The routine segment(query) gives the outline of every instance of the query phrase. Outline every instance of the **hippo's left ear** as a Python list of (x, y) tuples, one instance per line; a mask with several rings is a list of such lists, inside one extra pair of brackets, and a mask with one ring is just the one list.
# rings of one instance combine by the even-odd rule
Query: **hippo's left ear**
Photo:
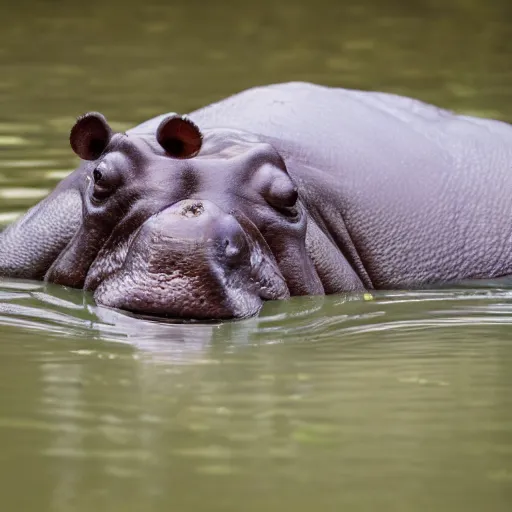
[(78, 118), (70, 133), (70, 143), (73, 150), (79, 157), (85, 160), (97, 160), (105, 150), (112, 136), (112, 131), (105, 118), (102, 114), (95, 112), (90, 112)]
[(169, 116), (162, 120), (156, 132), (156, 138), (167, 154), (175, 158), (186, 159), (197, 155), (202, 145), (203, 137), (201, 132), (197, 125), (187, 118), (175, 114)]

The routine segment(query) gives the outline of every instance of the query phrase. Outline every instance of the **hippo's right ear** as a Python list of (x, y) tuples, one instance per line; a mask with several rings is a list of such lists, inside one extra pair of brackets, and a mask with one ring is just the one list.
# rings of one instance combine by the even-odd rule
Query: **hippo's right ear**
[(203, 136), (198, 126), (187, 117), (176, 114), (171, 114), (163, 119), (159, 125), (156, 132), (156, 139), (169, 156), (181, 159), (191, 158), (197, 155), (201, 148), (203, 140)]
[(85, 160), (97, 160), (106, 148), (112, 136), (112, 131), (105, 118), (102, 114), (95, 112), (89, 112), (78, 118), (70, 133), (70, 143), (73, 150), (79, 157)]

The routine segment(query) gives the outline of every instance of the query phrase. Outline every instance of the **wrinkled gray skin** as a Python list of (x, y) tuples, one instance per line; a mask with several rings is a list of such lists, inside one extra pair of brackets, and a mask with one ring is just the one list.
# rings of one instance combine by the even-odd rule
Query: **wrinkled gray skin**
[[(39, 279), (93, 291), (97, 303), (149, 315), (194, 318), (229, 318), (256, 315), (263, 301), (296, 295), (333, 293), (369, 289), (412, 288), (467, 279), (494, 278), (512, 274), (512, 126), (505, 123), (462, 116), (407, 98), (386, 94), (327, 88), (303, 83), (291, 83), (251, 89), (190, 114), (204, 136), (197, 156), (192, 149), (181, 154), (180, 128), (171, 130), (162, 145), (154, 135), (169, 117), (157, 117), (123, 134), (108, 135), (108, 145), (91, 137), (102, 127), (79, 126), (71, 136), (75, 151), (86, 160), (45, 199), (0, 235), (0, 273), (5, 276)], [(102, 170), (103, 188), (95, 185), (94, 169)]]

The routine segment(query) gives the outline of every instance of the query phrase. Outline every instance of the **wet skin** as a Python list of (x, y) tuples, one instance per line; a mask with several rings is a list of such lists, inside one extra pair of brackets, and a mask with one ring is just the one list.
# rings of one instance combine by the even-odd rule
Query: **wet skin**
[(78, 119), (70, 134), (71, 147), (83, 162), (43, 201), (0, 235), (0, 273), (5, 276), (38, 279), (93, 291), (97, 303), (146, 315), (206, 319), (239, 318), (257, 314), (264, 301), (309, 294), (326, 294), (377, 288), (412, 288), (467, 279), (494, 278), (512, 274), (512, 200), (512, 127), (506, 123), (460, 116), (405, 97), (292, 83), (251, 89), (193, 113), (188, 117), (169, 114), (155, 118), (123, 134), (113, 132), (102, 114), (90, 113)]

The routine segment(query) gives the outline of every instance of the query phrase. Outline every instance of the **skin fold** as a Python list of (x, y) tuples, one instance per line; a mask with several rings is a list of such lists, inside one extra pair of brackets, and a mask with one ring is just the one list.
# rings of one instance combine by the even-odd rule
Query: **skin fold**
[(327, 294), (374, 289), (416, 288), (471, 279), (494, 278), (512, 275), (512, 200), (512, 127), (506, 123), (458, 115), (413, 99), (387, 94), (337, 89), (302, 83), (288, 83), (250, 89), (187, 115), (167, 114), (146, 122), (125, 133), (114, 133), (103, 116), (93, 112), (79, 118), (70, 133), (70, 144), (82, 161), (77, 169), (59, 184), (53, 192), (0, 234), (0, 275), (46, 281), (91, 291), (99, 304), (147, 315), (181, 318), (214, 319), (241, 318), (257, 314), (264, 302), (299, 295)]

